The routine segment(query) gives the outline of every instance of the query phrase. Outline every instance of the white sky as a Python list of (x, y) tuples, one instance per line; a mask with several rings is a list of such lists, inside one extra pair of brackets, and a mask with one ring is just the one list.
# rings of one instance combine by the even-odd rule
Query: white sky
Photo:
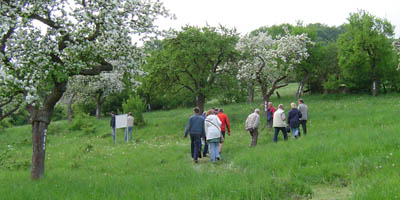
[(187, 24), (192, 25), (203, 26), (207, 23), (212, 26), (217, 26), (220, 24), (231, 28), (236, 27), (238, 31), (243, 34), (247, 33), (262, 26), (268, 26), (285, 23), (295, 24), (299, 20), (306, 24), (317, 22), (331, 26), (337, 26), (346, 23), (350, 13), (356, 12), (360, 9), (366, 10), (371, 14), (380, 18), (385, 18), (391, 22), (395, 27), (396, 38), (400, 36), (400, 0), (161, 0), (164, 4), (166, 8), (176, 15), (177, 19), (173, 21), (161, 18), (158, 22), (160, 28), (165, 29), (171, 28), (178, 29)]

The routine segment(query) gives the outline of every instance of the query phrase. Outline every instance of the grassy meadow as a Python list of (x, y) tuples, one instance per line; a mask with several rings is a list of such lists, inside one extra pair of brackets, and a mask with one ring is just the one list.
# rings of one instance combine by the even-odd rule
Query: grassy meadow
[[(272, 143), (273, 132), (268, 128), (260, 130), (258, 145), (254, 148), (249, 148), (251, 138), (244, 128), (244, 121), (256, 106), (260, 108), (260, 99), (253, 104), (245, 103), (227, 105), (223, 107), (230, 120), (232, 135), (225, 140), (222, 160), (213, 165), (208, 158), (202, 158), (198, 164), (194, 164), (190, 156), (190, 138), (183, 139), (184, 128), (187, 120), (192, 113), (192, 108), (185, 108), (166, 111), (157, 111), (145, 113), (146, 126), (142, 128), (134, 128), (134, 143), (123, 142), (124, 129), (117, 132), (117, 144), (113, 144), (109, 124), (109, 118), (98, 120), (91, 118), (90, 122), (94, 124), (95, 133), (88, 134), (82, 131), (70, 131), (68, 121), (51, 122), (48, 132), (46, 151), (45, 177), (38, 181), (30, 181), (31, 143), (31, 129), (29, 125), (5, 129), (0, 134), (0, 199), (364, 199), (400, 199), (400, 148), (398, 111), (400, 110), (400, 94), (391, 94), (374, 97), (366, 95), (326, 95), (304, 96), (304, 100), (310, 110), (308, 125), (308, 134), (297, 140), (291, 138), (285, 143), (281, 134), (278, 143)], [(289, 103), (295, 101), (294, 96), (295, 85), (281, 90), (282, 99), (272, 98), (274, 106), (283, 103), (288, 111)], [(222, 107), (211, 101), (205, 107)], [(266, 119), (262, 117), (262, 127)]]

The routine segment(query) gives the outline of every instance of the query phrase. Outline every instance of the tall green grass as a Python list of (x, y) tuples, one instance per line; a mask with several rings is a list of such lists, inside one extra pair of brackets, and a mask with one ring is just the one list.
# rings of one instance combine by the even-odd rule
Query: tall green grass
[[(212, 164), (205, 158), (201, 159), (199, 164), (194, 164), (190, 157), (190, 139), (183, 139), (183, 133), (186, 122), (193, 110), (189, 108), (145, 113), (146, 126), (142, 128), (134, 128), (134, 143), (123, 142), (123, 130), (117, 130), (117, 145), (113, 144), (108, 119), (97, 120), (91, 119), (96, 131), (92, 134), (81, 131), (71, 131), (66, 121), (53, 122), (49, 127), (46, 151), (46, 176), (39, 181), (30, 181), (31, 139), (30, 126), (15, 127), (6, 129), (0, 133), (0, 199), (311, 199), (400, 199), (400, 144), (399, 135), (400, 125), (397, 118), (400, 107), (400, 95), (392, 94), (375, 97), (364, 95), (325, 95), (307, 96), (303, 98), (310, 109), (310, 119), (308, 123), (309, 133), (297, 140), (291, 138), (286, 143), (280, 134), (278, 143), (272, 143), (273, 131), (267, 128), (260, 131), (258, 146), (249, 149), (250, 137), (244, 128), (244, 121), (255, 107), (262, 107), (260, 98), (253, 104), (244, 103), (227, 105), (223, 107), (231, 122), (232, 136), (226, 138), (222, 155), (222, 161)], [(272, 98), (274, 105), (282, 103), (289, 107), (289, 102), (294, 102), (293, 85), (280, 91), (282, 99)], [(209, 103), (206, 107), (219, 106)], [(263, 116), (262, 126), (266, 123)]]

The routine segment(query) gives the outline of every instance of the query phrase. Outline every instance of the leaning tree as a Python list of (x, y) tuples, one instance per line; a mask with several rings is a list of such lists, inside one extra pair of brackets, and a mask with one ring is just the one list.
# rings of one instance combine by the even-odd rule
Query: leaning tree
[(242, 54), (242, 58), (239, 62), (239, 78), (250, 81), (256, 81), (260, 86), (264, 102), (269, 102), (270, 97), (276, 89), (287, 86), (287, 82), (283, 81), (288, 78), (289, 73), (304, 59), (308, 57), (307, 48), (307, 44), (312, 44), (312, 43), (306, 34), (294, 35), (290, 35), (286, 30), (286, 34), (275, 39), (267, 33), (260, 32), (254, 35), (250, 34), (246, 35), (240, 39), (236, 47)]
[(133, 37), (142, 38), (146, 35), (154, 35), (157, 31), (154, 21), (160, 16), (168, 16), (168, 13), (160, 2), (133, 0), (93, 0), (89, 1), (67, 0), (18, 1), (1, 0), (0, 13), (0, 104), (2, 112), (0, 119), (3, 119), (19, 109), (27, 109), (31, 116), (32, 126), (32, 141), (33, 147), (31, 171), (31, 179), (40, 179), (44, 174), (44, 170), (46, 139), (46, 133), (55, 106), (66, 90), (68, 79), (77, 75), (86, 76), (98, 75), (103, 72), (115, 69), (129, 67), (134, 61), (132, 55), (134, 49)]

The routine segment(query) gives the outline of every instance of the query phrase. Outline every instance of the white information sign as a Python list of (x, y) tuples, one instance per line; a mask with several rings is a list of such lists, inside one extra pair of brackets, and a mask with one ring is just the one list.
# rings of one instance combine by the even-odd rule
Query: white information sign
[(123, 128), (127, 127), (127, 119), (128, 115), (126, 114), (122, 114), (120, 115), (116, 115), (116, 128)]

